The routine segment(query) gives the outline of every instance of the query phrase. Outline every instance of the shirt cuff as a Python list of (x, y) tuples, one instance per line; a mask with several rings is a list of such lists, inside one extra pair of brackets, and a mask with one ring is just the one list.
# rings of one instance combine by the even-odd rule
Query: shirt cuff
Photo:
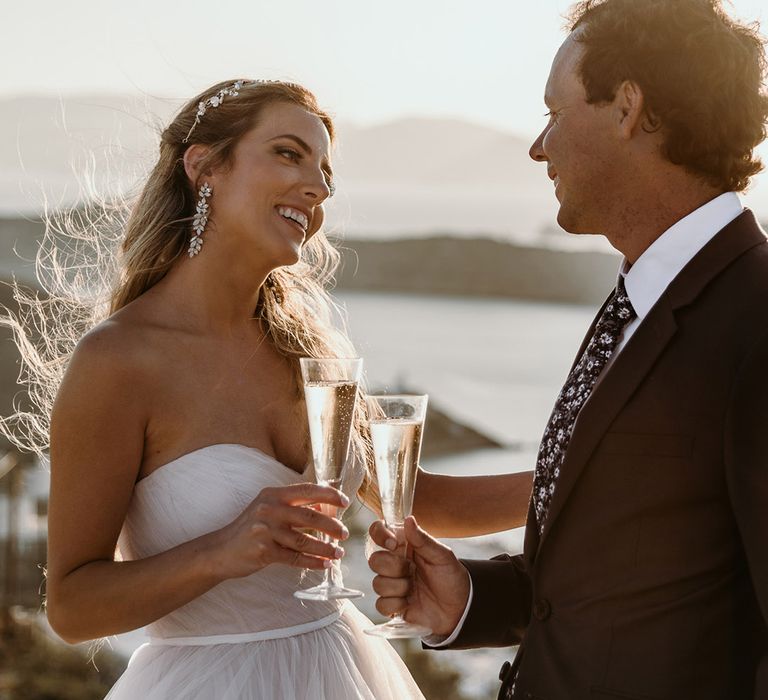
[(431, 635), (421, 638), (424, 645), (435, 649), (449, 646), (455, 641), (462, 629), (470, 608), (473, 598), (473, 586), (471, 576), (469, 576), (469, 591), (468, 600), (464, 611), (454, 630), (447, 638), (439, 635)]

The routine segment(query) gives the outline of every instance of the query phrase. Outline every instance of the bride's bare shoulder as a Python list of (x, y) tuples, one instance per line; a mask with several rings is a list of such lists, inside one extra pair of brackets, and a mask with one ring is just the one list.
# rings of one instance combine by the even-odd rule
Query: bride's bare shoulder
[(111, 382), (151, 380), (151, 375), (158, 369), (167, 353), (163, 350), (162, 336), (167, 334), (147, 310), (139, 305), (129, 306), (115, 313), (92, 328), (78, 342), (68, 364), (67, 375), (83, 375), (83, 379), (97, 379), (102, 382), (109, 378)]
[(101, 436), (110, 435), (113, 443), (120, 438), (111, 434), (116, 423), (126, 434), (135, 435), (137, 440), (142, 438), (163, 365), (152, 338), (154, 332), (151, 325), (144, 322), (132, 314), (115, 314), (94, 327), (81, 338), (70, 358), (58, 389), (51, 419), (51, 441), (57, 440), (60, 446), (74, 434), (82, 434), (83, 426), (89, 426), (90, 440), (100, 444)]

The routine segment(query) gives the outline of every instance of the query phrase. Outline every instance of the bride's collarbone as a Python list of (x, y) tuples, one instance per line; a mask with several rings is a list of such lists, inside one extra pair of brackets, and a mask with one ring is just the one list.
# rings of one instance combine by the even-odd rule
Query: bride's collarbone
[(215, 445), (236, 445), (257, 450), (299, 474), (304, 472), (310, 453), (308, 439), (301, 439), (297, 426), (287, 426), (276, 432), (270, 430), (262, 421), (252, 420), (249, 425), (248, 417), (235, 411), (226, 414), (208, 414), (210, 420), (191, 421), (159, 426), (146, 436), (144, 457), (140, 471), (140, 479), (184, 455)]
[(147, 472), (186, 453), (212, 444), (238, 444), (258, 449), (299, 473), (303, 473), (309, 454), (308, 431), (304, 406), (299, 396), (275, 380), (274, 375), (263, 381), (257, 378), (234, 381), (208, 377), (203, 373), (193, 380), (178, 376), (164, 386), (157, 386), (145, 442), (145, 460), (141, 472)]
[(186, 453), (214, 444), (237, 444), (256, 448), (297, 472), (302, 473), (308, 457), (308, 441), (296, 437), (308, 435), (305, 411), (292, 364), (273, 348), (244, 341), (215, 342), (210, 338), (174, 333), (158, 333), (154, 339), (148, 338), (147, 350), (153, 357), (146, 401), (150, 409), (145, 442), (145, 458), (141, 470), (142, 476)]
[(279, 353), (267, 343), (256, 344), (242, 340), (223, 341), (217, 342), (210, 338), (180, 337), (174, 342), (159, 343), (152, 351), (157, 361), (157, 384), (171, 391), (180, 390), (187, 393), (204, 392), (206, 396), (212, 393), (223, 395), (233, 393), (229, 399), (239, 396), (248, 401), (252, 400), (254, 395), (285, 395), (291, 399), (298, 395), (295, 371), (290, 361)]

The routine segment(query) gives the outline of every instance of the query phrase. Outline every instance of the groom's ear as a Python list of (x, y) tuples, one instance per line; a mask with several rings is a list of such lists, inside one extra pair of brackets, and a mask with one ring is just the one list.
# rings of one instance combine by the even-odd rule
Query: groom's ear
[(614, 109), (615, 121), (621, 137), (627, 140), (631, 139), (641, 127), (646, 132), (655, 130), (655, 128), (646, 128), (655, 121), (647, 114), (644, 96), (640, 86), (632, 81), (626, 80), (621, 83), (616, 92), (613, 105)]

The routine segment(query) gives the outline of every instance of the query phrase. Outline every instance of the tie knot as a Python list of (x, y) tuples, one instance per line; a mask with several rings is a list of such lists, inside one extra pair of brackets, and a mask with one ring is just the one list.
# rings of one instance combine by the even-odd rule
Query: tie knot
[(615, 324), (621, 329), (635, 318), (636, 314), (625, 288), (624, 278), (620, 277), (612, 299), (606, 307), (605, 311), (601, 320), (610, 324)]

